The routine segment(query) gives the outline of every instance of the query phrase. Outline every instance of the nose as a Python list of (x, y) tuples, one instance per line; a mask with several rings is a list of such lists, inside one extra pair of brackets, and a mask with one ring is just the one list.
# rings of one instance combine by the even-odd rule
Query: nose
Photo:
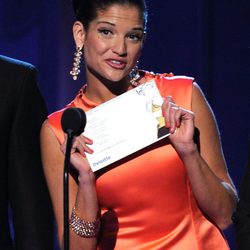
[(127, 54), (127, 46), (125, 38), (121, 37), (117, 37), (117, 39), (114, 39), (113, 45), (112, 48), (112, 52), (122, 57), (126, 56)]

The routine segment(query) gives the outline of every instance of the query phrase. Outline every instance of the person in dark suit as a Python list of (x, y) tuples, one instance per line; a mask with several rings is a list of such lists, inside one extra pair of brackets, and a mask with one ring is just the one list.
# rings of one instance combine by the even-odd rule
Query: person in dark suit
[[(33, 65), (0, 55), (0, 130), (1, 136), (0, 143), (0, 250), (12, 249), (23, 250), (48, 250), (53, 249), (53, 216), (51, 203), (43, 173), (40, 156), (39, 132), (42, 123), (46, 117), (47, 113), (46, 106), (38, 88), (36, 79), (37, 71)], [(12, 223), (9, 223), (10, 216)], [(11, 210), (11, 216), (8, 214)]]
[(239, 194), (240, 199), (237, 205), (237, 209), (232, 218), (235, 226), (236, 236), (237, 246), (237, 250), (249, 250), (250, 248), (250, 140), (249, 142), (248, 161), (243, 178), (240, 189), (240, 196)]

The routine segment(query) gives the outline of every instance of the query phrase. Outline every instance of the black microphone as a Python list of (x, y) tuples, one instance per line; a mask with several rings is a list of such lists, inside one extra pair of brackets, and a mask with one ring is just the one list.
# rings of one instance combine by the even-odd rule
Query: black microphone
[(84, 130), (86, 123), (86, 117), (85, 113), (82, 109), (78, 108), (68, 108), (63, 112), (61, 120), (61, 123), (63, 131), (68, 134), (72, 134), (74, 136), (79, 136)]
[(64, 250), (68, 250), (69, 248), (69, 182), (68, 180), (70, 164), (71, 149), (74, 136), (79, 136), (84, 130), (86, 123), (86, 115), (84, 111), (82, 109), (78, 108), (67, 108), (63, 113), (61, 119), (61, 125), (63, 130), (67, 135), (67, 140), (64, 165), (63, 189), (63, 197), (64, 219)]

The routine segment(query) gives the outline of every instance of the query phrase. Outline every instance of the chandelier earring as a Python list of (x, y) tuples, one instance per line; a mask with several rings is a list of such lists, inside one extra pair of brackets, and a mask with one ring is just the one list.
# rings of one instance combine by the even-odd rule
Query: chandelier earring
[(129, 74), (130, 79), (130, 83), (133, 87), (137, 87), (139, 83), (138, 82), (137, 80), (141, 77), (140, 76), (138, 68), (138, 62), (139, 64), (138, 60), (135, 66), (131, 71)]
[(77, 45), (76, 52), (74, 54), (74, 58), (73, 67), (71, 71), (70, 70), (70, 75), (72, 75), (73, 80), (77, 80), (77, 78), (80, 72), (80, 65), (83, 52), (82, 51), (82, 47), (78, 46)]

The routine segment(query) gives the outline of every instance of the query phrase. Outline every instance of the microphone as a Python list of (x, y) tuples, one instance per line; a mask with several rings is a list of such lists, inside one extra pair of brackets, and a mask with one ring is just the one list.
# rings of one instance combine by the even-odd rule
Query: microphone
[(86, 125), (86, 115), (84, 111), (82, 109), (78, 108), (68, 108), (63, 112), (61, 120), (61, 125), (64, 132), (71, 135), (71, 134), (74, 136), (78, 136), (83, 132)]
[(71, 149), (73, 141), (74, 136), (79, 136), (84, 130), (86, 123), (86, 115), (84, 111), (82, 109), (78, 108), (67, 108), (63, 113), (61, 119), (61, 125), (63, 130), (67, 135), (67, 140), (65, 156), (64, 165), (63, 188), (63, 198), (64, 226), (64, 250), (69, 250), (69, 180), (68, 182), (70, 163)]

